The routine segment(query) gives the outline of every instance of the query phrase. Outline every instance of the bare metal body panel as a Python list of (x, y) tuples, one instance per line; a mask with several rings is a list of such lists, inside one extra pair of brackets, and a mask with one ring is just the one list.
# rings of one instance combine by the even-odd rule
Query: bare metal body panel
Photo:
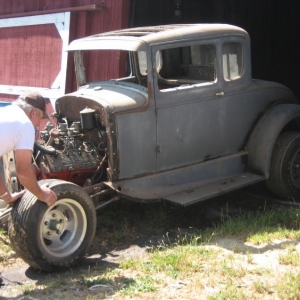
[[(235, 26), (223, 24), (178, 24), (120, 30), (96, 35), (73, 41), (68, 48), (74, 55), (78, 91), (57, 98), (53, 122), (40, 131), (39, 142), (35, 142), (33, 156), (36, 175), (40, 185), (46, 184), (58, 194), (58, 203), (47, 209), (28, 191), (11, 211), (9, 207), (0, 213), (0, 221), (6, 221), (10, 212), (16, 228), (27, 229), (27, 234), (11, 234), (12, 244), (23, 254), (19, 244), (26, 245), (25, 257), (32, 265), (45, 268), (70, 265), (85, 253), (92, 241), (96, 226), (96, 210), (124, 198), (144, 202), (165, 201), (184, 206), (190, 205), (266, 179), (267, 186), (274, 195), (287, 199), (300, 199), (300, 107), (293, 93), (281, 84), (253, 79), (251, 72), (250, 38), (244, 30)], [(15, 161), (13, 155), (4, 158), (5, 180), (10, 192), (21, 190), (15, 174)], [(98, 58), (102, 56), (109, 58), (115, 78), (98, 78), (103, 62)], [(26, 217), (37, 214), (38, 226)], [(28, 243), (29, 233), (37, 229)], [(61, 246), (69, 251), (62, 256)], [(39, 264), (31, 258), (39, 255)]]
[[(266, 168), (258, 157), (260, 154), (253, 150), (254, 141), (247, 147), (249, 138), (263, 115), (274, 106), (284, 103), (288, 105), (295, 103), (296, 99), (292, 92), (284, 86), (276, 83), (252, 79), (251, 68), (250, 39), (246, 31), (235, 26), (223, 24), (190, 24), (188, 25), (169, 25), (127, 29), (104, 33), (73, 41), (67, 50), (75, 52), (79, 88), (77, 92), (58, 99), (57, 110), (63, 111), (70, 119), (76, 119), (80, 110), (87, 106), (96, 110), (108, 136), (108, 180), (104, 183), (127, 198), (148, 200), (161, 199), (176, 199), (168, 196), (193, 188), (211, 185), (211, 196), (216, 195), (217, 183), (229, 178), (240, 178), (226, 191), (247, 184), (268, 178), (268, 172), (257, 172), (259, 163), (261, 169)], [(82, 53), (91, 50), (109, 50), (127, 50), (130, 54), (128, 64), (133, 69), (126, 77), (110, 81), (86, 82)], [(272, 136), (272, 144), (286, 124), (282, 123), (282, 127), (278, 126)], [(68, 111), (72, 101), (77, 104)], [(203, 199), (209, 197), (207, 190), (203, 195)], [(298, 117), (297, 108), (292, 117)], [(255, 164), (249, 163), (248, 155)], [(141, 57), (145, 58), (144, 63), (140, 62)]]

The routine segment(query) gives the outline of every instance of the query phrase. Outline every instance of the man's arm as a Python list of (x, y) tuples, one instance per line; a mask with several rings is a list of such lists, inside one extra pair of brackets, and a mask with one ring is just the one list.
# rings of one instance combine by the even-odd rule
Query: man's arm
[(57, 198), (55, 193), (51, 190), (46, 187), (40, 187), (36, 179), (35, 174), (33, 170), (31, 165), (32, 161), (32, 151), (30, 150), (20, 149), (15, 151), (16, 171), (18, 178), (23, 186), (32, 193), (40, 200), (44, 202), (49, 206), (55, 204)]
[(16, 174), (17, 173), (18, 178), (23, 186), (32, 193), (38, 198), (40, 199), (42, 196), (43, 192), (41, 188), (38, 184), (35, 175), (31, 166), (32, 160), (32, 151), (28, 150), (15, 150)]
[(14, 202), (22, 196), (25, 192), (25, 190), (18, 192), (10, 194), (8, 191), (6, 186), (1, 175), (0, 176), (0, 196), (1, 200), (2, 200), (8, 204), (10, 204)]

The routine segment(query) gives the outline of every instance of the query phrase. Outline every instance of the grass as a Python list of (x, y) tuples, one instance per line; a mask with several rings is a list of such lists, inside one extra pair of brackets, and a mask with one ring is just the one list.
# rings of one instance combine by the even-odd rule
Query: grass
[(299, 299), (300, 283), (300, 273), (298, 272), (292, 272), (285, 274), (285, 278), (280, 281), (276, 287), (276, 291), (278, 295), (279, 299)]
[(120, 293), (122, 295), (127, 295), (132, 296), (136, 294), (151, 292), (153, 292), (157, 290), (156, 281), (153, 277), (147, 275), (147, 276), (138, 277), (136, 280), (130, 283), (125, 287), (127, 288), (122, 289)]
[[(97, 237), (92, 250), (104, 253), (119, 247), (126, 247), (142, 239), (142, 246), (148, 245), (148, 254), (140, 258), (134, 257), (122, 258), (116, 263), (101, 262), (91, 266), (48, 275), (44, 281), (16, 288), (19, 297), (21, 295), (41, 299), (107, 299), (112, 297), (115, 299), (182, 299), (299, 299), (300, 291), (300, 256), (299, 252), (300, 230), (300, 209), (281, 207), (265, 207), (248, 211), (232, 216), (224, 208), (224, 217), (207, 226), (203, 220), (205, 206), (195, 206), (185, 209), (159, 203), (150, 205), (126, 202), (119, 202), (98, 212), (98, 222)], [(5, 232), (0, 232), (0, 238), (7, 243), (1, 242), (0, 250), (3, 262), (9, 261), (6, 252), (9, 246)], [(145, 236), (156, 235), (151, 242)], [(270, 253), (273, 255), (267, 263)]]
[(10, 243), (5, 230), (4, 229), (0, 229), (0, 263), (5, 264), (7, 264), (9, 259), (13, 257), (14, 257), (14, 253), (11, 247), (10, 248)]
[(286, 250), (288, 251), (284, 253), (279, 256), (279, 261), (281, 264), (294, 266), (295, 267), (299, 267), (300, 265), (300, 253), (296, 247), (292, 245)]

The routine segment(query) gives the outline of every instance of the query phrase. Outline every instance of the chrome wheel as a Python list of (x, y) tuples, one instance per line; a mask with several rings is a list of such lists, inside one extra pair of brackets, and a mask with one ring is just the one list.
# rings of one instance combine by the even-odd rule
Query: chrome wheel
[(87, 217), (81, 205), (77, 202), (71, 199), (60, 199), (56, 206), (47, 210), (41, 224), (41, 232), (40, 236), (44, 250), (49, 254), (56, 257), (64, 257), (69, 255), (75, 251), (83, 241), (87, 228)]
[(86, 254), (92, 243), (95, 234), (96, 226), (96, 216), (94, 204), (89, 195), (80, 187), (72, 183), (60, 180), (53, 179), (40, 181), (39, 185), (47, 184), (56, 194), (58, 200), (55, 206), (47, 208), (46, 204), (38, 200), (33, 194), (28, 191), (24, 194), (21, 200), (16, 203), (12, 209), (9, 223), (8, 232), (12, 247), (18, 255), (33, 268), (48, 271), (52, 271), (58, 268), (73, 266), (81, 260)]

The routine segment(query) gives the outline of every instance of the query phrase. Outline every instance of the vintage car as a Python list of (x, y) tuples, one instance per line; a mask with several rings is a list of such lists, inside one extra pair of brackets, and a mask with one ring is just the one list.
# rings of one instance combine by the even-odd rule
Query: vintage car
[[(75, 265), (86, 254), (93, 241), (96, 225), (96, 210), (110, 203), (124, 199), (147, 202), (167, 201), (184, 206), (190, 205), (260, 181), (266, 181), (268, 187), (279, 198), (299, 198), (300, 180), (300, 107), (294, 94), (282, 84), (252, 79), (251, 72), (250, 40), (246, 31), (234, 26), (223, 24), (191, 24), (186, 25), (168, 25), (126, 29), (96, 35), (76, 40), (70, 43), (68, 51), (74, 53), (78, 90), (57, 99), (55, 105), (54, 121), (46, 126), (35, 146), (34, 160), (40, 185), (46, 185), (57, 193), (58, 199), (56, 206), (49, 208), (28, 191), (12, 208), (9, 224), (9, 236), (14, 249), (31, 267), (49, 271), (56, 268)], [(91, 61), (95, 51), (113, 52), (123, 63), (124, 76), (107, 80), (91, 79), (85, 69), (98, 67)], [(7, 186), (13, 191), (20, 189), (14, 168), (14, 158), (11, 153), (5, 160)]]

